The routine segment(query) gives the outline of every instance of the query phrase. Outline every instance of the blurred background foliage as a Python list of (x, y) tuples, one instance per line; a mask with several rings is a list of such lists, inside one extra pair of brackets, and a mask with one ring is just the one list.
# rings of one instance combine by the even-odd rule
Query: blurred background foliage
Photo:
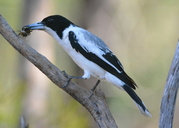
[[(167, 76), (174, 53), (176, 44), (178, 40), (179, 28), (179, 0), (152, 0), (148, 1), (138, 0), (134, 1), (130, 0), (53, 0), (48, 1), (46, 0), (0, 0), (0, 14), (4, 17), (14, 30), (18, 33), (24, 25), (40, 21), (45, 17), (54, 14), (59, 14), (64, 16), (72, 21), (76, 24), (90, 31), (99, 37), (103, 39), (110, 48), (121, 61), (127, 73), (135, 80), (139, 87), (136, 91), (151, 112), (153, 116), (152, 118), (143, 117), (139, 112), (135, 105), (126, 93), (114, 87), (110, 84), (105, 82), (101, 83), (100, 88), (105, 92), (110, 109), (119, 127), (128, 128), (140, 128), (138, 127), (153, 128), (158, 127), (158, 123), (160, 108), (160, 104)], [(73, 99), (56, 86), (43, 75), (40, 71), (27, 61), (16, 51), (10, 46), (2, 36), (0, 36), (0, 125), (1, 128), (11, 128), (18, 127), (20, 116), (23, 115), (31, 128), (93, 128), (97, 128), (96, 124), (87, 111)], [(82, 75), (83, 73), (74, 63), (63, 50), (50, 36), (43, 32), (35, 31), (28, 37), (23, 39), (31, 46), (45, 56), (62, 70), (64, 70), (71, 75)], [(88, 80), (73, 81), (89, 89), (92, 88), (97, 79), (92, 78)], [(174, 127), (179, 127), (179, 115), (175, 114), (174, 123)], [(177, 101), (175, 113), (179, 112), (179, 105)]]

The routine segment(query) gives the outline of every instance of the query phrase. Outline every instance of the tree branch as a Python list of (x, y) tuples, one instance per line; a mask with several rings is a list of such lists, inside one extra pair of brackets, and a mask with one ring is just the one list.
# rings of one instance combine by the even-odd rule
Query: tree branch
[(101, 91), (97, 92), (98, 96), (94, 95), (89, 99), (88, 97), (90, 96), (90, 91), (87, 90), (71, 82), (70, 82), (68, 86), (64, 88), (61, 87), (66, 84), (67, 80), (68, 80), (59, 69), (55, 66), (46, 58), (28, 45), (24, 43), (24, 42), (12, 29), (7, 23), (4, 18), (0, 15), (0, 32), (3, 37), (22, 55), (26, 58), (32, 63), (48, 77), (51, 81), (70, 95), (88, 110), (100, 128), (117, 128), (117, 126), (105, 101), (104, 94), (105, 93), (99, 92)]
[(179, 85), (179, 40), (177, 46), (176, 50), (170, 70), (168, 76), (164, 92), (161, 104), (160, 118), (159, 123), (159, 128), (172, 128), (173, 124), (173, 119), (174, 115), (175, 105), (177, 94), (178, 89)]

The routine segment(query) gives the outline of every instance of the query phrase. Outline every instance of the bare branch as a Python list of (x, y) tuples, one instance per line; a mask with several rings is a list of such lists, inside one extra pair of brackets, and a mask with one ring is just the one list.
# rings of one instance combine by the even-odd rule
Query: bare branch
[(172, 128), (173, 123), (173, 119), (174, 115), (175, 105), (177, 94), (178, 89), (179, 85), (179, 40), (178, 43), (176, 50), (170, 70), (168, 76), (164, 92), (161, 104), (160, 118), (159, 123), (159, 128)]
[(98, 96), (94, 95), (89, 99), (88, 97), (90, 96), (90, 91), (87, 90), (71, 82), (70, 82), (68, 86), (64, 88), (61, 87), (66, 84), (67, 80), (68, 80), (59, 69), (55, 66), (46, 58), (28, 45), (24, 43), (24, 42), (12, 29), (7, 23), (4, 18), (0, 15), (0, 32), (3, 37), (22, 55), (26, 58), (32, 63), (48, 77), (51, 81), (70, 95), (88, 110), (100, 128), (117, 128), (117, 126), (105, 101), (104, 94), (105, 93), (99, 92), (101, 91), (97, 92)]

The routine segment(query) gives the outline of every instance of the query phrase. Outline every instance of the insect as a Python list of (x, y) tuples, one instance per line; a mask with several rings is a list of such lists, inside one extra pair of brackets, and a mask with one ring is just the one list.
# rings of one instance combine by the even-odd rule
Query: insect
[(33, 31), (26, 27), (23, 27), (19, 34), (18, 35), (18, 36), (21, 35), (24, 37), (27, 37), (29, 35), (31, 35), (29, 34)]

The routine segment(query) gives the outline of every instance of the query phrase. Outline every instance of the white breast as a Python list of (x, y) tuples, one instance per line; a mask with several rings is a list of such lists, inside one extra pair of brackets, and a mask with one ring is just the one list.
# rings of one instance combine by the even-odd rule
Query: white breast
[(63, 48), (69, 55), (78, 66), (83, 69), (85, 73), (84, 75), (91, 75), (98, 78), (103, 79), (104, 79), (106, 71), (100, 67), (96, 64), (92, 62), (87, 59), (82, 55), (74, 49), (72, 47), (68, 38), (68, 35), (69, 31), (78, 31), (78, 28), (76, 28), (72, 27), (65, 30), (64, 29), (63, 35), (63, 39), (60, 39), (56, 32), (55, 32), (51, 29), (47, 27), (46, 26), (45, 31), (53, 37)]

